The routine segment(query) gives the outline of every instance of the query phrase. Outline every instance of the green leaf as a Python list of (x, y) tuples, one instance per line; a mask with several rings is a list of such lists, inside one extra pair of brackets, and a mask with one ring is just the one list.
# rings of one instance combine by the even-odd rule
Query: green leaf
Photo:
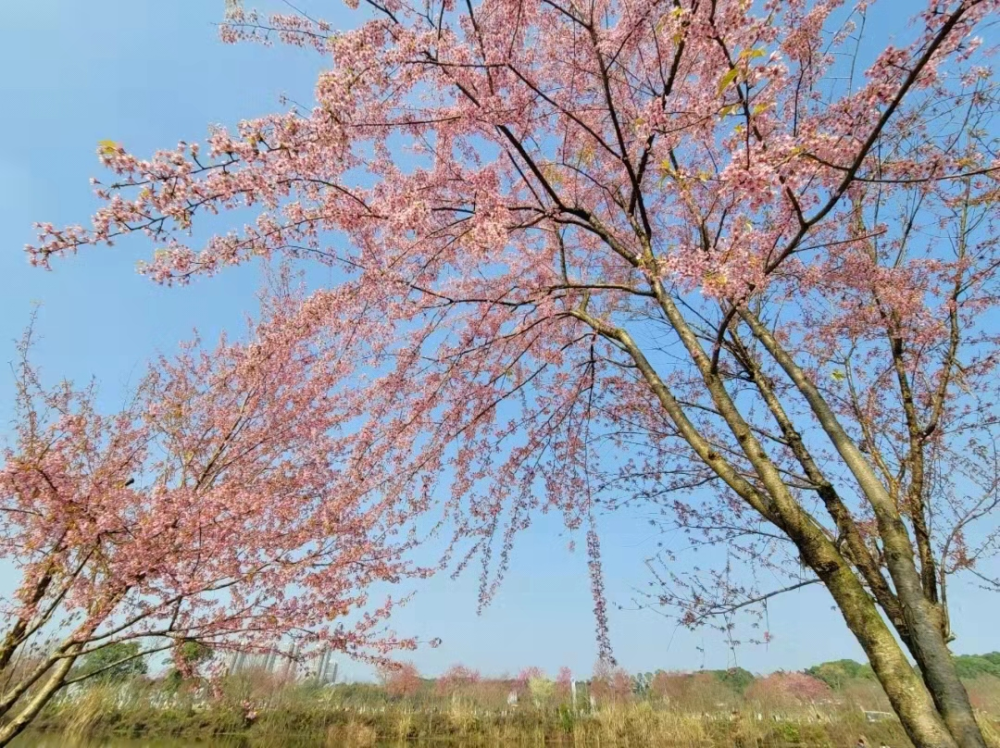
[(725, 90), (736, 78), (738, 74), (739, 70), (735, 67), (731, 69), (720, 79), (718, 87), (718, 94), (722, 95)]

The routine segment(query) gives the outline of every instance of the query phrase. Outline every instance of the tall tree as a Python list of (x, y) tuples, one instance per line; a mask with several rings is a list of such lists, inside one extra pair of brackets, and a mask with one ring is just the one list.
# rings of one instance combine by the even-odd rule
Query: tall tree
[(121, 641), (96, 650), (81, 658), (76, 672), (70, 674), (82, 677), (90, 677), (107, 682), (122, 682), (138, 676), (145, 675), (148, 671), (148, 663), (142, 652), (142, 645), (136, 641)]
[[(998, 498), (994, 450), (997, 280), (995, 86), (978, 34), (992, 27), (997, 0), (931, 0), (901, 46), (866, 37), (867, 0), (849, 9), (839, 0), (480, 0), (368, 0), (356, 30), (333, 33), (330, 24), (298, 14), (267, 19), (232, 5), (223, 38), (285, 41), (315, 48), (333, 59), (316, 83), (314, 108), (283, 112), (212, 132), (205, 148), (184, 144), (144, 160), (109, 141), (99, 154), (117, 181), (97, 188), (104, 201), (91, 229), (45, 225), (30, 257), (46, 267), (54, 256), (143, 231), (159, 246), (144, 271), (160, 282), (184, 282), (260, 256), (289, 255), (338, 268), (338, 281), (302, 304), (303, 330), (321, 323), (351, 335), (342, 355), (357, 379), (351, 391), (360, 437), (385, 469), (427, 488), (446, 480), (459, 543), (486, 560), (481, 597), (488, 600), (508, 561), (514, 536), (539, 508), (562, 510), (570, 527), (585, 525), (601, 497), (657, 503), (682, 528), (728, 544), (730, 564), (694, 595), (664, 589), (664, 603), (686, 602), (691, 623), (772, 595), (732, 582), (727, 574), (741, 559), (787, 571), (790, 587), (815, 581), (829, 590), (916, 746), (979, 748), (985, 744), (948, 649), (947, 578), (975, 566), (995, 547), (991, 514)], [(190, 248), (184, 235), (201, 214), (248, 206), (258, 210), (256, 222)], [(598, 537), (591, 526), (588, 541), (602, 647), (607, 648)]]
[(355, 655), (378, 658), (394, 648), (414, 646), (384, 629), (393, 599), (375, 608), (367, 604), (373, 586), (383, 587), (421, 571), (405, 559), (413, 540), (403, 529), (408, 510), (396, 494), (387, 499), (371, 481), (380, 473), (352, 460), (353, 438), (336, 432), (344, 416), (329, 393), (339, 374), (336, 340), (314, 336), (307, 342), (298, 336), (277, 299), (246, 345), (222, 341), (214, 350), (191, 345), (177, 359), (162, 359), (150, 368), (128, 405), (106, 416), (97, 407), (94, 388), (46, 387), (25, 356), (20, 369), (15, 442), (6, 450), (0, 474), (0, 556), (20, 570), (20, 586), (2, 604), (4, 624), (0, 632), (0, 745), (7, 745), (63, 686), (87, 678), (138, 672), (149, 654), (170, 650), (186, 672), (192, 644), (208, 645), (217, 651), (269, 651), (281, 636)]

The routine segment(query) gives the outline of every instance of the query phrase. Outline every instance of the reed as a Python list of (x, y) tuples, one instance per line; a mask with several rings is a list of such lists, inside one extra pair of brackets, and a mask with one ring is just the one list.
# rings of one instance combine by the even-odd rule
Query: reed
[[(905, 748), (910, 745), (896, 719), (872, 723), (850, 698), (808, 703), (754, 700), (731, 695), (725, 702), (701, 683), (690, 693), (627, 695), (609, 699), (592, 711), (588, 699), (578, 699), (576, 708), (566, 699), (508, 705), (504, 687), (481, 683), (436, 696), (432, 686), (408, 697), (389, 697), (384, 689), (368, 684), (330, 686), (279, 678), (265, 672), (246, 671), (223, 681), (214, 693), (194, 690), (167, 691), (160, 683), (141, 679), (118, 685), (97, 684), (60, 698), (47, 709), (39, 723), (42, 729), (78, 736), (178, 736), (193, 740), (232, 735), (252, 745), (302, 744), (358, 747), (450, 741), (465, 746), (643, 746), (654, 744), (672, 748), (788, 748), (795, 746), (830, 748), (853, 746), (862, 733), (870, 744)], [(992, 746), (1000, 748), (1000, 731), (994, 711), (980, 711), (984, 731)]]

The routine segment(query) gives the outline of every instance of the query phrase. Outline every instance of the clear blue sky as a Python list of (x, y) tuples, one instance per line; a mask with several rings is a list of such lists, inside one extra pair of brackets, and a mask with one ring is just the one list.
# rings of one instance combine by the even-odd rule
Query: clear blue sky
[[(253, 308), (257, 277), (251, 268), (238, 269), (183, 289), (163, 289), (135, 273), (135, 262), (148, 248), (129, 242), (57, 263), (54, 273), (29, 268), (21, 248), (34, 238), (32, 222), (86, 223), (95, 204), (87, 179), (100, 174), (95, 152), (99, 139), (114, 139), (139, 154), (204, 137), (209, 123), (229, 123), (277, 109), (281, 93), (308, 102), (320, 57), (293, 48), (222, 45), (213, 24), (222, 18), (224, 0), (32, 0), (5, 4), (0, 31), (0, 362), (13, 358), (13, 342), (27, 322), (33, 301), (41, 304), (37, 360), (50, 377), (99, 378), (106, 403), (113, 404), (153, 353), (171, 350), (196, 327), (210, 339), (223, 329), (239, 330), (244, 313)], [(557, 518), (542, 521), (520, 539), (510, 573), (494, 605), (477, 617), (475, 573), (455, 582), (443, 576), (421, 587), (417, 599), (395, 619), (399, 632), (444, 639), (440, 649), (420, 652), (413, 659), (428, 674), (458, 662), (497, 674), (536, 664), (552, 673), (566, 664), (582, 677), (589, 673), (597, 654), (585, 553), (569, 553)], [(815, 662), (842, 657), (860, 658), (862, 654), (823, 591), (808, 588), (774, 602), (769, 616), (775, 640), (769, 647), (742, 647), (738, 663), (754, 671), (801, 668)], [(645, 611), (617, 611), (612, 604), (612, 640), (619, 661), (630, 670), (717, 668), (732, 664), (732, 657), (717, 635), (677, 631), (670, 621)], [(641, 560), (652, 553), (657, 539), (640, 519), (620, 516), (601, 524), (610, 601), (630, 607), (630, 588), (647, 580)], [(1000, 650), (1000, 640), (985, 623), (1000, 614), (999, 598), (959, 584), (952, 592), (958, 652)], [(306, 7), (345, 27), (353, 21), (339, 0), (313, 1)], [(11, 376), (0, 372), (0, 404), (6, 417), (13, 389)], [(10, 567), (0, 567), (0, 591), (12, 583)], [(892, 0), (900, 11), (912, 12), (911, 0)], [(347, 665), (348, 675), (364, 676), (365, 668)]]

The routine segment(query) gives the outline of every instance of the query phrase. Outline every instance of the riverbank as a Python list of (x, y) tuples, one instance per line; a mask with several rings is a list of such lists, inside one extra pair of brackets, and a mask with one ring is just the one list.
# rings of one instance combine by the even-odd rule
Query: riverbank
[[(885, 744), (897, 748), (910, 745), (897, 721), (892, 720), (870, 723), (859, 713), (807, 714), (781, 716), (747, 713), (691, 714), (668, 709), (657, 709), (646, 703), (609, 706), (593, 713), (575, 714), (566, 709), (483, 712), (458, 704), (442, 711), (395, 708), (374, 709), (288, 704), (256, 714), (225, 704), (206, 709), (137, 707), (133, 704), (119, 704), (97, 689), (85, 698), (46, 712), (38, 729), (78, 737), (171, 737), (189, 740), (236, 739), (249, 746), (300, 745), (361, 748), (382, 744), (447, 742), (464, 745), (503, 745), (646, 746), (772, 748), (802, 745), (812, 748), (852, 747), (861, 733), (874, 745)], [(992, 738), (998, 737), (994, 724), (987, 723)]]
[[(760, 678), (739, 670), (629, 676), (622, 671), (598, 674), (586, 682), (562, 676), (553, 682), (534, 669), (514, 678), (485, 678), (458, 666), (436, 679), (421, 678), (412, 667), (386, 673), (382, 683), (337, 683), (285, 669), (250, 667), (216, 679), (182, 678), (176, 673), (156, 678), (123, 674), (115, 679), (86, 681), (63, 692), (49, 704), (36, 722), (39, 732), (71, 738), (174, 738), (187, 744), (195, 741), (236, 740), (237, 745), (365, 748), (406, 743), (448, 743), (466, 746), (486, 745), (661, 746), (712, 748), (853, 748), (862, 734), (871, 746), (910, 746), (881, 689), (860, 665), (850, 669), (844, 662), (827, 664), (815, 670), (824, 680), (802, 673), (778, 673)], [(977, 677), (966, 682), (990, 745), (1000, 748), (1000, 678), (973, 672)]]

